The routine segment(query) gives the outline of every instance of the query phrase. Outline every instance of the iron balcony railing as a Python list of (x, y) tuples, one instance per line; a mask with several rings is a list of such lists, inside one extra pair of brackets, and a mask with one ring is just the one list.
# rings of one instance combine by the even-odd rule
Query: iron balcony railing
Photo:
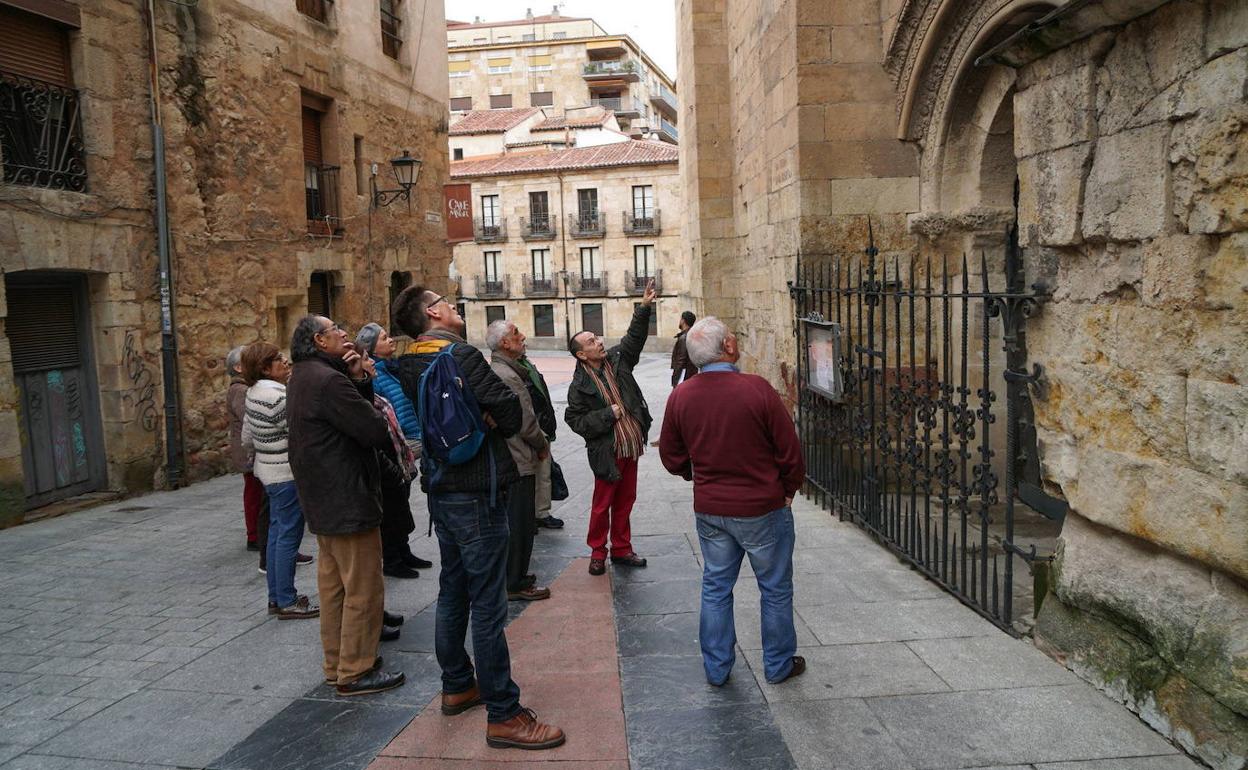
[(474, 241), (481, 243), (489, 243), (506, 241), (508, 237), (505, 218), (486, 220), (477, 217), (474, 221)]
[(570, 279), (572, 293), (579, 296), (605, 296), (607, 292), (608, 282), (606, 271), (592, 275), (571, 274)]
[(548, 215), (538, 215), (531, 217), (521, 217), (521, 235), (524, 240), (551, 240), (556, 236), (555, 217)]
[(625, 276), (625, 291), (627, 295), (639, 296), (644, 294), (647, 284), (650, 280), (654, 281), (656, 292), (662, 292), (662, 269), (652, 270), (649, 275), (641, 273), (635, 273), (631, 271), (626, 271)]
[(493, 278), (478, 275), (475, 276), (476, 294), (478, 298), (505, 298), (509, 296), (510, 292), (510, 276), (500, 276)]
[(305, 164), (305, 202), (308, 231), (313, 233), (332, 234), (341, 230), (341, 216), (338, 193), (338, 177), (339, 167), (312, 164)]
[(593, 97), (590, 104), (613, 112), (622, 117), (635, 117), (646, 114), (644, 104), (639, 100), (633, 97)]
[(626, 235), (658, 235), (661, 231), (660, 211), (656, 209), (641, 211), (623, 211), (623, 228)]
[(595, 211), (580, 212), (568, 215), (569, 229), (574, 238), (600, 238), (605, 236), (605, 223), (599, 212)]
[(558, 284), (555, 278), (549, 276), (535, 277), (528, 274), (523, 274), (523, 288), (525, 296), (532, 297), (553, 297), (558, 295)]
[(678, 100), (675, 94), (668, 88), (664, 85), (660, 85), (658, 89), (650, 91), (650, 100), (660, 109), (673, 115), (677, 113), (679, 108)]
[(302, 14), (321, 22), (326, 22), (328, 15), (328, 8), (333, 0), (296, 0), (296, 9)]
[(591, 62), (586, 63), (583, 68), (583, 76), (587, 78), (602, 77), (637, 76), (640, 69), (635, 61), (631, 59), (621, 59)]
[(0, 71), (0, 180), (7, 184), (82, 192), (86, 189), (85, 149), (82, 137), (79, 94), (77, 90)]

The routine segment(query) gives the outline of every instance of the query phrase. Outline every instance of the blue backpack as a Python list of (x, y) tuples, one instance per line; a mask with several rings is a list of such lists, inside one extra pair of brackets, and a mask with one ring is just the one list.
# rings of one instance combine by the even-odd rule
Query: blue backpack
[(417, 415), (421, 424), (424, 456), (441, 464), (458, 465), (469, 461), (477, 455), (485, 439), (485, 428), (479, 406), (472, 391), (467, 385), (459, 365), (451, 354), (455, 345), (451, 344), (441, 349), (419, 380), (417, 407)]

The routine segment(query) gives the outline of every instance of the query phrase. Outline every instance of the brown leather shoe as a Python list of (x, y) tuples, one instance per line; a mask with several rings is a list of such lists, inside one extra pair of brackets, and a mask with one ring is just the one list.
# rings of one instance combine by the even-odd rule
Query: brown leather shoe
[(488, 723), (487, 728), (487, 745), (494, 748), (517, 748), (531, 750), (550, 749), (561, 745), (567, 740), (562, 730), (555, 726), (539, 722), (534, 711), (524, 707), (516, 716), (502, 723)]
[[(276, 602), (271, 602), (271, 600), (268, 604), (268, 614), (273, 615), (279, 614), (278, 613), (279, 608)], [(297, 603), (300, 599), (307, 599), (306, 595), (298, 594), (296, 599)]]
[(647, 560), (634, 553), (620, 557), (613, 556), (611, 559), (613, 565), (642, 568), (647, 566)]
[(792, 656), (792, 666), (790, 672), (783, 678), (777, 684), (802, 675), (806, 669), (806, 662), (803, 656)]
[(460, 714), (477, 706), (482, 703), (478, 687), (474, 684), (469, 690), (459, 693), (450, 693), (442, 692), (441, 697), (441, 711), (444, 715), (451, 716)]
[(288, 607), (278, 609), (276, 613), (279, 620), (296, 619), (309, 619), (319, 617), (320, 609), (318, 605), (311, 604), (307, 596), (299, 596), (294, 604)]
[(601, 559), (591, 559), (589, 564), (588, 571), (590, 575), (603, 575), (605, 572), (605, 560)]
[(548, 599), (551, 595), (551, 590), (547, 587), (532, 585), (513, 592), (508, 592), (508, 601), (534, 601)]

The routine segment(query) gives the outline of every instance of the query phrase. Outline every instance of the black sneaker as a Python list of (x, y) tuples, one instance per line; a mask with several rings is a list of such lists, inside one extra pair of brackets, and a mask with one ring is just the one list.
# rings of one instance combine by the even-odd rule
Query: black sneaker
[(560, 529), (564, 527), (564, 522), (563, 520), (553, 516), (542, 517), (537, 519), (537, 526), (540, 528)]
[(253, 541), (247, 541), (246, 546), (247, 551), (259, 552), (260, 548), (257, 542)]
[(383, 625), (388, 626), (397, 627), (403, 625), (404, 621), (404, 616), (400, 614), (391, 613), (383, 609)]
[(418, 578), (420, 573), (406, 564), (399, 563), (397, 564), (383, 566), (383, 575), (396, 578), (405, 579), (413, 579)]
[(380, 634), (379, 641), (384, 642), (394, 641), (400, 638), (400, 628), (387, 626), (383, 624), (383, 628)]
[(428, 569), (432, 568), (433, 564), (431, 561), (420, 558), (409, 552), (402, 559), (403, 563), (414, 569)]

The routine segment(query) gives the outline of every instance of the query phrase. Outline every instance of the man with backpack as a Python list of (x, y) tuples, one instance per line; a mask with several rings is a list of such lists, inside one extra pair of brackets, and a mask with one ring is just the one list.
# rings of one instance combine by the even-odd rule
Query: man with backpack
[[(504, 632), (507, 609), (505, 582), (508, 548), (507, 490), (519, 477), (505, 439), (522, 429), (521, 401), (491, 369), (480, 351), (463, 340), (464, 324), (452, 302), (421, 287), (409, 287), (396, 298), (392, 312), (397, 326), (415, 340), (395, 362), (402, 387), (416, 406), (422, 430), (423, 450), (421, 482), (439, 543), (441, 558), (440, 586), (436, 612), (435, 651), (443, 674), (442, 714), (458, 715), (484, 702), (487, 709), (487, 745), (500, 748), (546, 749), (564, 744), (565, 736), (560, 728), (538, 721), (534, 712), (520, 705), (519, 688), (511, 677), (509, 652)], [(463, 646), (471, 616), (475, 668)]]
[(632, 373), (647, 338), (652, 307), (656, 292), (652, 279), (647, 285), (641, 303), (635, 310), (627, 333), (618, 345), (607, 351), (600, 336), (587, 331), (576, 333), (569, 342), (569, 350), (579, 361), (568, 390), (565, 420), (572, 430), (585, 438), (590, 467), (596, 477), (586, 544), (591, 548), (590, 575), (604, 574), (609, 532), (612, 564), (645, 568), (647, 561), (632, 550), (630, 516), (636, 496), (637, 467), (652, 420), (646, 401)]

